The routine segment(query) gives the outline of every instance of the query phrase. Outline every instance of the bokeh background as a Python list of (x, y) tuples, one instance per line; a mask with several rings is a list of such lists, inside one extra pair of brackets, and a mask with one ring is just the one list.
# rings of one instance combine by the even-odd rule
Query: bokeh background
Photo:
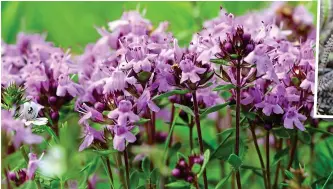
[[(272, 2), (222, 2), (204, 2), (199, 2), (1, 2), (2, 30), (1, 38), (8, 43), (14, 43), (17, 33), (21, 31), (30, 32), (39, 32), (37, 33), (47, 32), (47, 39), (58, 45), (66, 48), (71, 47), (73, 51), (78, 53), (82, 51), (87, 43), (96, 41), (99, 37), (95, 27), (107, 26), (107, 22), (119, 18), (124, 10), (130, 10), (138, 8), (142, 11), (146, 8), (146, 18), (150, 20), (155, 27), (162, 21), (169, 21), (170, 25), (169, 30), (173, 32), (183, 46), (188, 44), (191, 38), (193, 33), (201, 30), (202, 24), (205, 20), (213, 18), (217, 16), (219, 12), (219, 7), (221, 6), (236, 15), (241, 15), (248, 12), (268, 7)], [(303, 4), (316, 16), (317, 2), (290, 2), (290, 4)]]

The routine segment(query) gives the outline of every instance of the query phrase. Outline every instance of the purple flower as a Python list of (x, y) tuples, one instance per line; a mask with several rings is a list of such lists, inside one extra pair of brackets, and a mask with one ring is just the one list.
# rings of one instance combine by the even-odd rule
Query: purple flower
[(302, 115), (303, 114), (298, 113), (297, 109), (294, 107), (290, 107), (286, 113), (285, 112), (284, 119), (284, 127), (288, 129), (293, 129), (295, 125), (299, 130), (303, 131), (305, 130), (304, 126), (301, 122), (301, 121), (305, 121), (307, 119), (306, 116)]
[(110, 77), (105, 80), (106, 84), (104, 85), (103, 92), (105, 94), (112, 92), (119, 91), (123, 91), (128, 87), (128, 83), (132, 85), (136, 83), (136, 79), (132, 76), (131, 77), (127, 76), (124, 72), (119, 70), (115, 70)]
[(103, 116), (104, 115), (95, 109), (86, 105), (84, 102), (82, 106), (79, 111), (84, 114), (79, 121), (79, 124), (86, 123), (88, 119), (92, 119), (93, 121), (100, 122), (104, 120)]
[(138, 112), (144, 111), (147, 107), (151, 110), (155, 112), (157, 112), (161, 109), (151, 100), (151, 94), (149, 89), (147, 89), (149, 88), (145, 89), (140, 97), (138, 98), (137, 102)]
[(119, 103), (118, 108), (117, 108), (109, 113), (108, 116), (111, 119), (115, 119), (117, 120), (117, 124), (123, 126), (127, 125), (127, 122), (133, 123), (140, 120), (140, 117), (134, 113), (133, 114), (132, 108), (132, 104), (130, 101), (126, 100), (121, 100)]
[(312, 90), (310, 91), (314, 94), (315, 85), (314, 81), (315, 79), (315, 75), (314, 71), (309, 71), (307, 75), (305, 80), (303, 80), (300, 86), (302, 88), (305, 90)]
[(11, 111), (2, 109), (1, 112), (1, 129), (7, 132), (8, 133), (15, 130), (19, 128), (23, 128), (24, 127), (24, 123), (23, 121), (18, 119), (14, 119), (14, 111)]
[(267, 53), (267, 49), (268, 47), (262, 44), (255, 46), (255, 50), (248, 54), (248, 56), (244, 58), (244, 61), (251, 64), (255, 64), (257, 69), (257, 76), (263, 76), (264, 79), (271, 80), (275, 82), (278, 82), (278, 78), (276, 74), (274, 69), (273, 64)]
[(211, 87), (203, 88), (197, 90), (197, 96), (199, 103), (202, 102), (205, 106), (206, 107), (210, 107), (215, 105), (219, 103), (223, 103), (223, 99), (221, 98), (217, 92), (212, 91), (212, 87), (213, 89), (212, 85)]
[(259, 103), (255, 105), (255, 106), (259, 108), (263, 108), (263, 110), (262, 110), (265, 115), (270, 116), (272, 113), (273, 112), (276, 114), (283, 114), (284, 111), (283, 110), (279, 104), (278, 106), (278, 96), (274, 94), (269, 94), (265, 97), (265, 101)]
[(69, 77), (67, 74), (61, 74), (58, 78), (58, 84), (59, 84), (57, 88), (56, 95), (59, 96), (64, 96), (68, 93), (69, 94), (73, 97), (79, 96), (83, 94), (84, 92), (84, 91), (83, 87), (78, 84), (74, 83)]
[(313, 18), (312, 14), (310, 14), (308, 10), (302, 5), (298, 6), (294, 9), (294, 11), (292, 16), (294, 21), (294, 22), (298, 24), (301, 23), (309, 25), (313, 24)]
[(182, 71), (181, 81), (180, 82), (182, 83), (188, 80), (189, 80), (193, 83), (200, 81), (200, 78), (198, 74), (202, 74), (207, 70), (203, 68), (200, 68), (194, 65), (193, 61), (192, 61), (189, 59), (185, 59), (180, 62), (180, 65), (179, 65)]
[(130, 143), (132, 143), (136, 141), (136, 137), (128, 130), (132, 127), (128, 127), (119, 125), (115, 125), (113, 129), (113, 130), (115, 134), (113, 140), (113, 145), (114, 149), (118, 150), (119, 151), (124, 151), (126, 145), (126, 141)]
[(101, 142), (105, 142), (103, 135), (103, 131), (98, 131), (92, 127), (88, 126), (90, 125), (85, 124), (84, 133), (84, 139), (82, 143), (79, 148), (79, 151), (82, 151), (87, 148), (92, 144), (95, 139), (101, 141)]
[(34, 177), (34, 175), (38, 167), (38, 164), (42, 158), (44, 154), (44, 153), (41, 155), (39, 159), (37, 159), (37, 155), (33, 153), (29, 153), (29, 160), (27, 170), (27, 176), (29, 180), (32, 180)]
[(42, 142), (43, 141), (43, 137), (40, 136), (32, 133), (31, 129), (29, 127), (27, 128), (21, 127), (23, 128), (17, 128), (16, 130), (16, 134), (15, 134), (13, 143), (15, 147), (15, 148), (19, 148), (22, 143), (31, 145), (32, 144), (38, 144)]
[(248, 89), (248, 91), (243, 93), (243, 98), (241, 100), (241, 104), (245, 105), (249, 105), (249, 104), (253, 103), (257, 104), (261, 102), (262, 100), (263, 95), (261, 91), (256, 87), (252, 87)]

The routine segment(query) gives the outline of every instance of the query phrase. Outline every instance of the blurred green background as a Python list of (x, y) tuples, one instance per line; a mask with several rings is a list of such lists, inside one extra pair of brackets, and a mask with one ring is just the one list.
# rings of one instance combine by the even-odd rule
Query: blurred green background
[[(62, 47), (66, 48), (71, 47), (74, 52), (78, 53), (82, 51), (87, 43), (96, 41), (99, 37), (95, 27), (107, 26), (107, 22), (120, 18), (124, 10), (132, 10), (138, 7), (140, 10), (147, 9), (146, 17), (152, 22), (155, 27), (162, 21), (169, 21), (170, 25), (169, 30), (173, 32), (183, 46), (189, 42), (194, 32), (200, 31), (203, 21), (218, 16), (220, 5), (236, 15), (241, 15), (247, 12), (267, 7), (273, 2), (216, 2), (1, 2), (2, 30), (1, 38), (8, 43), (14, 43), (18, 32), (22, 31), (27, 32), (39, 32), (37, 33), (47, 32), (47, 39)], [(316, 16), (317, 2), (291, 2), (294, 4), (303, 4)]]

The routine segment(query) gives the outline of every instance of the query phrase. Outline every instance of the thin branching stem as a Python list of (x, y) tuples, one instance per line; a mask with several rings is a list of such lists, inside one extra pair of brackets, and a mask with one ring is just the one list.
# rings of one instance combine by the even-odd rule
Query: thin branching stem
[[(203, 156), (204, 152), (203, 141), (202, 137), (200, 121), (200, 118), (198, 104), (196, 95), (196, 91), (194, 91), (192, 92), (194, 108), (195, 119), (196, 127), (197, 127), (198, 139), (200, 151), (200, 152)], [(204, 184), (204, 188), (207, 189), (208, 189), (208, 181), (207, 179), (206, 168), (203, 173)]]
[[(240, 113), (241, 109), (240, 108), (240, 104), (241, 80), (240, 81), (241, 73), (241, 69), (240, 64), (237, 64), (237, 69), (236, 67), (237, 73), (236, 77), (237, 82), (236, 91), (236, 136), (235, 149), (235, 153), (238, 157), (239, 156), (239, 152), (240, 136)], [(236, 172), (236, 177), (238, 189), (240, 189), (242, 188), (241, 183), (240, 174), (238, 169)]]
[(250, 122), (250, 128), (253, 140), (253, 142), (255, 146), (256, 151), (259, 158), (260, 163), (263, 174), (264, 184), (266, 189), (267, 189), (267, 178), (265, 166), (263, 158), (257, 141), (257, 137), (255, 133), (255, 127), (252, 122), (251, 124)]
[(270, 146), (269, 139), (270, 133), (271, 132), (267, 131), (266, 140), (266, 164), (267, 172), (266, 170), (267, 176), (267, 188), (270, 189), (271, 189), (271, 185), (270, 172), (270, 153), (269, 144)]
[(127, 188), (130, 189), (130, 184), (129, 169), (128, 154), (128, 149), (126, 146), (124, 151), (124, 153), (123, 151), (125, 165), (126, 179)]

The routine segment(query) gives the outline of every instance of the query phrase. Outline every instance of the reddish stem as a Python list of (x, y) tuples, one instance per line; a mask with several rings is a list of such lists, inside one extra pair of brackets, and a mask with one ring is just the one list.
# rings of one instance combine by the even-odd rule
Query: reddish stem
[[(204, 153), (203, 141), (202, 137), (200, 121), (200, 118), (198, 104), (196, 95), (196, 91), (193, 91), (192, 94), (193, 98), (194, 110), (196, 126), (197, 127), (198, 139), (199, 144), (200, 152), (203, 156)], [(207, 179), (206, 168), (203, 173), (204, 184), (204, 188), (207, 189), (208, 189), (208, 181)]]

